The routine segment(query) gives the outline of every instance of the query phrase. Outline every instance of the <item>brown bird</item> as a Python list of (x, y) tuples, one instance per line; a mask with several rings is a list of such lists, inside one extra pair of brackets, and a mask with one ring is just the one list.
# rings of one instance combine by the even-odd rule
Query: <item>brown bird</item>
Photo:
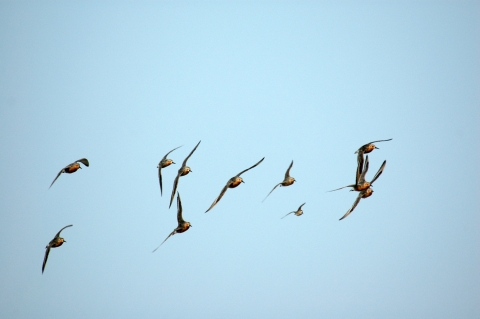
[(173, 149), (166, 154), (159, 163), (157, 167), (158, 169), (159, 185), (160, 183), (161, 196), (163, 195), (162, 186), (162, 178), (161, 169), (176, 163), (171, 160), (172, 159), (167, 159), (167, 156), (172, 152), (180, 147), (182, 146), (180, 146)]
[(69, 225), (62, 228), (49, 243), (46, 247), (46, 250), (43, 262), (42, 269), (42, 274), (43, 274), (47, 261), (49, 254), (51, 248), (55, 248), (60, 246), (67, 241), (64, 240), (64, 238), (60, 237), (60, 233), (61, 233), (63, 229), (73, 226), (74, 225)]
[(181, 168), (178, 171), (178, 173), (174, 181), (171, 197), (169, 208), (171, 207), (173, 200), (176, 191), (178, 186), (179, 178), (186, 175), (190, 172), (192, 172), (192, 171), (186, 164), (191, 155), (192, 155), (199, 145), (201, 141), (199, 141), (197, 145), (195, 147), (185, 159), (182, 164)]
[[(359, 170), (357, 166), (356, 182), (355, 184), (349, 185), (336, 189), (329, 191), (330, 192), (334, 191), (348, 187), (352, 187), (352, 191), (362, 191), (368, 189), (373, 183), (382, 173), (386, 164), (386, 159), (383, 163), (375, 175), (371, 182), (367, 182), (365, 179), (365, 176), (368, 171), (369, 165), (369, 161), (368, 156), (367, 154), (366, 159), (363, 171)], [(358, 166), (360, 166), (360, 163), (358, 163)], [(360, 174), (358, 173), (361, 172)]]
[(152, 251), (152, 253), (156, 251), (166, 240), (172, 236), (177, 233), (182, 233), (188, 230), (188, 229), (193, 226), (188, 222), (184, 221), (183, 217), (182, 216), (182, 206), (180, 196), (178, 192), (177, 195), (177, 211), (178, 209), (177, 215), (178, 227), (173, 230), (170, 234), (156, 249)]
[(357, 160), (359, 164), (360, 169), (360, 173), (363, 166), (363, 155), (371, 152), (375, 149), (380, 149), (374, 145), (374, 143), (393, 140), (392, 139), (391, 137), (391, 139), (383, 140), (379, 140), (368, 143), (360, 147), (355, 153), (356, 155), (358, 152)]
[(62, 173), (66, 173), (70, 174), (75, 172), (79, 169), (81, 169), (81, 167), (79, 163), (83, 163), (84, 165), (88, 167), (89, 166), (89, 162), (86, 158), (82, 158), (68, 165), (61, 170), (51, 184), (49, 188), (51, 188), (51, 187), (53, 184), (58, 178)]
[(210, 207), (205, 213), (211, 210), (220, 200), (223, 196), (227, 190), (229, 188), (233, 188), (237, 187), (240, 183), (244, 183), (243, 179), (239, 176), (249, 170), (255, 167), (261, 163), (264, 159), (263, 157), (261, 160), (249, 168), (246, 169), (242, 171), (235, 176), (229, 179), (229, 180), (225, 186), (220, 193), (220, 194), (215, 200)]
[(305, 203), (303, 203), (303, 204), (299, 206), (299, 208), (295, 211), (293, 211), (289, 213), (281, 218), (282, 219), (289, 215), (290, 214), (294, 213), (297, 216), (301, 216), (303, 214), (303, 210), (301, 209), (304, 204), (305, 206)]
[[(374, 178), (370, 183), (370, 187), (361, 191), (360, 192), (351, 208), (348, 210), (344, 216), (339, 219), (341, 220), (347, 217), (355, 208), (358, 204), (361, 199), (370, 197), (373, 193), (374, 192), (371, 188), (371, 187), (373, 183), (381, 174), (386, 164), (386, 161), (384, 161), (381, 167), (377, 173)], [(367, 162), (368, 160), (368, 155), (367, 157)]]
[(281, 185), (282, 186), (287, 186), (292, 185), (295, 181), (295, 179), (289, 175), (290, 173), (290, 169), (292, 168), (293, 164), (293, 159), (285, 174), (285, 177), (283, 181), (275, 186), (270, 192), (264, 199), (262, 202), (274, 191), (274, 189)]

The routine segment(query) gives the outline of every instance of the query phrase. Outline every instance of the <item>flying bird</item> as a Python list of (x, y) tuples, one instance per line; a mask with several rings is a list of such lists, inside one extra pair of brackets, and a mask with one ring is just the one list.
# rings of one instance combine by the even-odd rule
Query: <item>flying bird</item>
[(358, 152), (357, 160), (361, 171), (363, 164), (363, 155), (371, 152), (375, 149), (379, 149), (373, 144), (378, 142), (389, 141), (393, 139), (391, 137), (390, 139), (373, 141), (362, 146), (354, 153), (357, 154)]
[(152, 251), (152, 253), (156, 251), (166, 240), (177, 233), (182, 233), (188, 230), (188, 229), (193, 226), (188, 222), (185, 221), (182, 216), (182, 206), (180, 196), (178, 192), (177, 195), (177, 210), (178, 208), (177, 217), (178, 225), (169, 235), (156, 249)]
[(159, 163), (157, 167), (158, 169), (159, 185), (160, 183), (161, 196), (163, 195), (162, 184), (162, 176), (161, 172), (162, 168), (164, 168), (172, 164), (176, 164), (171, 159), (167, 159), (167, 156), (172, 152), (180, 147), (182, 146), (180, 146), (173, 149), (166, 154)]
[(82, 168), (79, 163), (83, 163), (84, 165), (88, 167), (89, 166), (89, 162), (86, 158), (82, 158), (68, 165), (61, 170), (51, 184), (49, 188), (50, 188), (62, 173), (66, 173), (70, 174), (76, 172), (77, 170)]
[(51, 248), (55, 248), (60, 246), (67, 241), (64, 240), (64, 238), (60, 237), (60, 233), (61, 233), (63, 229), (73, 226), (74, 225), (69, 225), (62, 228), (49, 243), (46, 247), (46, 250), (43, 262), (42, 269), (42, 274), (43, 274), (47, 261), (49, 254)]
[[(361, 191), (360, 192), (351, 208), (346, 212), (346, 214), (342, 217), (339, 219), (341, 220), (347, 217), (355, 208), (358, 204), (361, 199), (370, 197), (373, 193), (374, 192), (369, 186), (368, 188)], [(371, 187), (373, 183), (381, 174), (386, 164), (385, 160), (382, 165), (372, 181), (371, 180), (370, 185)], [(368, 156), (367, 159), (368, 161)]]
[[(386, 164), (386, 160), (384, 161), (379, 169), (373, 178), (372, 181), (368, 182), (365, 180), (365, 176), (368, 171), (369, 165), (369, 161), (368, 156), (367, 154), (366, 159), (364, 166), (364, 170), (359, 175), (359, 170), (357, 167), (356, 183), (351, 185), (349, 185), (336, 189), (329, 191), (330, 192), (342, 189), (348, 187), (352, 187), (351, 191), (362, 191), (368, 189), (373, 183), (382, 173), (384, 169)], [(357, 164), (360, 165), (360, 163)]]
[(262, 202), (279, 186), (287, 186), (292, 185), (295, 181), (295, 179), (294, 178), (290, 176), (290, 169), (292, 168), (293, 164), (293, 159), (285, 174), (285, 177), (283, 181), (275, 186), (270, 192), (264, 199)]
[(301, 209), (304, 204), (305, 206), (305, 203), (303, 203), (303, 204), (299, 206), (299, 208), (295, 211), (293, 211), (287, 214), (280, 219), (282, 219), (289, 215), (290, 214), (294, 213), (297, 216), (301, 216), (303, 214), (303, 210)]
[(210, 207), (205, 213), (211, 210), (220, 200), (223, 196), (227, 190), (229, 188), (233, 188), (237, 187), (240, 183), (244, 183), (243, 179), (239, 176), (249, 170), (255, 167), (261, 163), (264, 159), (263, 157), (261, 160), (249, 168), (246, 169), (242, 171), (235, 176), (229, 179), (229, 180), (225, 186), (220, 193), (220, 194), (214, 201)]
[(186, 175), (190, 172), (192, 172), (192, 171), (186, 164), (191, 155), (192, 155), (199, 145), (201, 141), (199, 141), (197, 145), (195, 147), (185, 159), (182, 164), (181, 168), (178, 171), (178, 173), (174, 181), (171, 197), (169, 208), (171, 207), (173, 200), (176, 191), (178, 186), (179, 178)]

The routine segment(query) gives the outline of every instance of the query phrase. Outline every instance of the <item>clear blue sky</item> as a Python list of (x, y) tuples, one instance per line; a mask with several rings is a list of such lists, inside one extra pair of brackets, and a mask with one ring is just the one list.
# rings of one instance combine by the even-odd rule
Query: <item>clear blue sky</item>
[[(479, 318), (480, 274), (480, 185), (480, 26), (478, 2), (268, 2), (203, 3), (191, 2), (42, 2), (1, 2), (0, 7), (0, 256), (0, 318)], [(353, 213), (343, 221), (338, 220), (354, 202), (357, 194), (346, 189), (331, 193), (325, 191), (353, 183), (356, 164), (355, 149), (370, 141), (389, 138), (370, 154), (370, 179), (385, 159), (387, 168), (375, 184), (373, 197), (362, 200)], [(175, 205), (167, 209), (173, 181), (182, 161), (199, 140), (203, 141), (188, 162), (193, 172), (179, 180), (185, 218), (194, 227), (170, 238), (157, 252), (151, 252), (177, 226)], [(264, 163), (242, 175), (246, 183), (230, 190), (208, 214), (204, 213), (230, 178), (264, 157)], [(62, 226), (74, 224), (61, 233), (68, 243), (51, 251), (44, 275), (40, 272), (46, 245)], [(163, 170), (164, 196), (160, 197), (156, 166), (165, 153), (181, 144), (170, 156), (177, 164)], [(91, 165), (71, 175), (63, 174), (49, 190), (49, 185), (62, 167), (85, 156)], [(291, 160), (295, 161), (290, 174), (298, 180), (293, 186), (276, 189), (263, 204), (262, 199), (282, 178)], [(305, 202), (304, 216), (279, 219)]]

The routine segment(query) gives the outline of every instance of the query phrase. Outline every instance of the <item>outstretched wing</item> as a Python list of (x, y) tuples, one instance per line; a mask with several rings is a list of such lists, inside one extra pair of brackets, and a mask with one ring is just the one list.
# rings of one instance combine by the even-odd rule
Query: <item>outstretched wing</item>
[(355, 208), (358, 204), (364, 193), (363, 191), (361, 192), (360, 192), (352, 206), (346, 213), (344, 216), (339, 219), (340, 220), (341, 220), (347, 217)]
[(275, 188), (276, 188), (280, 185), (282, 184), (280, 183), (276, 185), (268, 194), (264, 199), (263, 201), (262, 199), (262, 202), (273, 192)]
[(261, 163), (264, 159), (265, 157), (263, 158), (258, 162), (252, 166), (242, 171), (238, 174), (235, 176), (239, 176), (245, 172), (255, 167)]
[(85, 166), (89, 167), (89, 163), (88, 159), (84, 158), (80, 159), (74, 162), (79, 162), (84, 164)]
[(293, 211), (287, 214), (280, 219), (282, 219), (289, 215), (289, 214), (296, 213)]
[(181, 147), (180, 145), (179, 147), (177, 147), (168, 152), (162, 159), (162, 160), (167, 158), (168, 155), (175, 150)]
[(161, 245), (163, 245), (164, 242), (176, 233), (176, 230), (172, 231), (168, 237), (156, 248), (152, 251), (152, 253), (156, 251)]
[(285, 174), (285, 178), (286, 180), (289, 176), (290, 178), (290, 169), (292, 168), (293, 164), (293, 159)]
[(356, 175), (355, 184), (358, 184), (363, 171), (364, 159), (363, 155), (364, 155), (363, 151), (359, 151), (358, 153), (357, 160), (357, 168)]
[(368, 173), (369, 165), (369, 159), (367, 154), (364, 164), (364, 167), (362, 172), (357, 182), (357, 186), (359, 183), (361, 184), (365, 182), (365, 178), (367, 171)]
[(392, 140), (394, 138), (390, 138), (390, 139), (383, 140), (379, 140), (373, 141), (364, 145), (365, 146), (370, 144), (379, 142), (388, 141)]
[(178, 191), (177, 194), (177, 220), (179, 225), (183, 223), (184, 223), (184, 221), (182, 215), (182, 208), (181, 199)]
[(382, 174), (384, 169), (386, 165), (386, 159), (382, 164), (380, 168), (379, 169), (370, 183), (370, 184), (374, 184), (372, 183)]
[(48, 245), (45, 252), (45, 254), (42, 266), (42, 274), (43, 274), (47, 261), (49, 255), (50, 249), (50, 248)]
[(332, 190), (328, 191), (329, 192), (337, 191), (338, 190), (348, 187), (353, 187), (356, 185), (348, 185), (346, 186)]
[(73, 226), (74, 225), (68, 225), (64, 227), (55, 235), (55, 239), (56, 238), (60, 237), (60, 233), (66, 228)]
[(187, 156), (183, 162), (182, 166), (186, 166), (187, 161), (197, 148), (199, 145), (201, 141), (198, 142), (198, 143), (188, 156)]
[(64, 171), (64, 169), (62, 169), (58, 174), (51, 184), (49, 188), (51, 188), (53, 184)]
[(178, 184), (180, 176), (180, 169), (174, 181), (171, 197), (169, 208), (171, 207), (175, 193), (177, 189)]
[(227, 190), (229, 185), (231, 184), (231, 180), (229, 180), (225, 186), (221, 191), (219, 195), (214, 201), (205, 213), (211, 210), (220, 200), (223, 196)]
[(161, 169), (162, 169), (161, 165), (158, 165), (158, 175), (160, 187), (161, 192), (161, 196), (163, 196), (162, 183), (162, 178)]
[(299, 207), (297, 210), (297, 211), (301, 210), (301, 209), (306, 203), (306, 202), (301, 205)]

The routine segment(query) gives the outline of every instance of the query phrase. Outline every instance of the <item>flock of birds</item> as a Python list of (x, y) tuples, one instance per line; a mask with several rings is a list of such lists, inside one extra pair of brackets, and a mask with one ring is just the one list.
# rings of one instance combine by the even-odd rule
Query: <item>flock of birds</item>
[[(386, 159), (370, 182), (366, 181), (365, 177), (369, 168), (369, 159), (367, 154), (378, 148), (374, 143), (393, 140), (391, 139), (373, 141), (362, 146), (354, 153), (357, 154), (357, 166), (355, 179), (355, 183), (332, 190), (330, 192), (339, 190), (344, 188), (351, 187), (351, 191), (355, 191), (360, 192), (352, 206), (339, 220), (344, 220), (356, 207), (362, 198), (369, 198), (373, 193), (372, 187), (374, 183), (382, 173), (386, 165)], [(180, 177), (184, 176), (192, 172), (191, 168), (186, 165), (188, 160), (198, 147), (201, 141), (199, 142), (184, 160), (178, 172), (173, 184), (169, 207), (170, 208), (177, 192), (177, 219), (178, 225), (157, 248), (152, 251), (154, 252), (173, 235), (187, 231), (193, 225), (183, 219), (181, 198), (177, 190)], [(228, 180), (226, 184), (211, 205), (205, 212), (206, 213), (215, 207), (229, 188), (235, 188), (241, 184), (243, 180), (240, 176), (244, 173), (258, 166), (265, 159), (263, 158), (252, 166), (242, 171)], [(61, 246), (65, 241), (60, 235), (63, 230), (74, 225), (67, 225), (61, 229), (49, 243), (46, 247), (46, 250), (42, 266), (42, 274), (43, 274), (51, 248), (55, 248)], [(57, 175), (51, 184), (50, 189), (62, 173), (71, 174), (82, 168), (80, 163), (88, 167), (90, 162), (85, 158), (82, 158), (64, 167)], [(157, 167), (161, 196), (163, 196), (162, 169), (176, 163), (171, 159), (167, 159), (168, 155), (180, 147), (180, 146), (171, 150), (162, 158)], [(273, 187), (273, 188), (262, 201), (262, 202), (279, 186), (285, 187), (291, 185), (295, 182), (294, 178), (290, 176), (290, 171), (293, 165), (293, 159), (285, 174), (284, 180)], [(303, 214), (302, 207), (306, 204), (304, 203), (299, 206), (297, 210), (289, 213), (281, 218), (282, 219), (291, 214), (298, 216)]]

